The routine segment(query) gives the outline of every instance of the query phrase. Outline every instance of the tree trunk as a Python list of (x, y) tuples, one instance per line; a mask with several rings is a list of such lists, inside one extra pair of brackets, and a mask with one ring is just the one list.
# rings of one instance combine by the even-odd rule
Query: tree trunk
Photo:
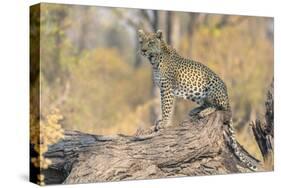
[(171, 43), (172, 34), (171, 36), (172, 33), (172, 13), (171, 11), (167, 11), (166, 18), (166, 34), (167, 32), (166, 40), (168, 44), (172, 44)]
[(188, 19), (190, 19), (188, 23), (188, 27), (187, 29), (189, 44), (188, 53), (187, 53), (190, 58), (192, 56), (193, 44), (193, 36), (194, 32), (197, 28), (197, 19), (199, 15), (196, 13), (190, 13), (190, 18)]
[(127, 136), (123, 135), (111, 136), (101, 136), (88, 134), (75, 131), (65, 131), (65, 139), (50, 147), (45, 156), (52, 160), (52, 164), (48, 169), (44, 171), (46, 184), (63, 183), (80, 183), (110, 181), (141, 179), (171, 177), (222, 174), (245, 172), (251, 171), (235, 157), (225, 138), (226, 134), (226, 125), (224, 124), (226, 115), (224, 112), (219, 111), (201, 120), (195, 119), (187, 120), (177, 126), (170, 127), (150, 135), (138, 136)]
[(82, 18), (80, 23), (79, 34), (79, 38), (77, 48), (77, 54), (78, 56), (82, 54), (81, 53), (86, 47), (87, 40), (88, 36), (89, 28), (88, 28), (90, 20), (89, 11), (89, 7), (85, 6), (84, 6), (82, 7), (81, 8), (79, 14)]
[(265, 114), (265, 122), (261, 122), (263, 121), (257, 119), (255, 122), (252, 122), (252, 129), (257, 143), (259, 147), (263, 157), (264, 161), (264, 168), (267, 170), (272, 170), (274, 167), (274, 87), (273, 80), (267, 94), (267, 98), (265, 104), (266, 109)]
[[(159, 119), (161, 118), (161, 114), (159, 108), (159, 106), (154, 104), (154, 105), (151, 106), (150, 111), (150, 122), (153, 124)], [(153, 10), (152, 12), (153, 16), (153, 21), (151, 21), (152, 24), (153, 32), (157, 32), (157, 31), (160, 27), (159, 20), (161, 16), (159, 14), (161, 13), (157, 10)], [(151, 86), (151, 96), (152, 98), (156, 98), (160, 99), (160, 93), (158, 88), (154, 82), (153, 80), (153, 84)], [(152, 79), (154, 77), (152, 68), (151, 70), (151, 75)]]
[(172, 29), (171, 36), (171, 41), (170, 45), (174, 47), (172, 48), (179, 49), (180, 49), (180, 42), (182, 37), (181, 34), (181, 27), (180, 18), (178, 14), (176, 14), (173, 12), (171, 16), (172, 16), (171, 31)]

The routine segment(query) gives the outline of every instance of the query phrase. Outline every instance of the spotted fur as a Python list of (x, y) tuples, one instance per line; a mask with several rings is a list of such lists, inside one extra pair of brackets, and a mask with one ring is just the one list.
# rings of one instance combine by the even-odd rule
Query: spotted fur
[[(169, 125), (173, 110), (173, 105), (175, 97), (186, 99), (196, 102), (199, 106), (191, 111), (189, 115), (196, 115), (200, 117), (206, 116), (217, 110), (231, 111), (227, 92), (227, 88), (225, 84), (219, 76), (206, 66), (199, 62), (190, 59), (184, 58), (178, 54), (175, 50), (164, 41), (162, 36), (162, 32), (158, 31), (155, 33), (145, 33), (141, 29), (138, 31), (141, 54), (148, 58), (152, 66), (155, 83), (159, 86), (161, 95), (161, 101), (162, 119), (157, 124), (155, 129), (157, 130)], [(235, 138), (231, 120), (229, 124), (230, 140), (230, 144), (233, 148), (235, 154), (241, 161), (246, 163), (250, 169), (255, 170), (256, 168), (251, 160), (247, 158), (245, 154), (239, 150)]]

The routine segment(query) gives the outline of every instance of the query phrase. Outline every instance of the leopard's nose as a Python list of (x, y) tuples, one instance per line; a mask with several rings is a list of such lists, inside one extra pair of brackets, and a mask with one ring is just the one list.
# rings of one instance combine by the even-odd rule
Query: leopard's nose
[(144, 54), (147, 50), (146, 49), (142, 49), (142, 51)]

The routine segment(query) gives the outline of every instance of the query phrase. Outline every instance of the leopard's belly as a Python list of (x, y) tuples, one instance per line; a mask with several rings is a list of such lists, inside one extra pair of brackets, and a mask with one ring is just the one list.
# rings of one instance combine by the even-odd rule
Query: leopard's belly
[(200, 105), (203, 104), (203, 101), (207, 94), (203, 89), (195, 87), (179, 86), (173, 89), (173, 95), (176, 97), (181, 98), (195, 102)]

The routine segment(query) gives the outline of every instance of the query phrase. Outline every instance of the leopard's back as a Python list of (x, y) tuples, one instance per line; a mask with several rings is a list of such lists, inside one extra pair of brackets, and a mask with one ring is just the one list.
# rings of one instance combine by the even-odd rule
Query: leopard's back
[(181, 58), (183, 57), (175, 59), (178, 61), (172, 61), (175, 66), (171, 67), (175, 70), (172, 71), (175, 73), (171, 79), (173, 87), (173, 92), (174, 96), (190, 100), (197, 103), (197, 104), (202, 105), (207, 97), (211, 98), (213, 103), (217, 106), (222, 109), (229, 110), (229, 104), (226, 85), (224, 83), (213, 71), (206, 66), (198, 62), (189, 59)]

